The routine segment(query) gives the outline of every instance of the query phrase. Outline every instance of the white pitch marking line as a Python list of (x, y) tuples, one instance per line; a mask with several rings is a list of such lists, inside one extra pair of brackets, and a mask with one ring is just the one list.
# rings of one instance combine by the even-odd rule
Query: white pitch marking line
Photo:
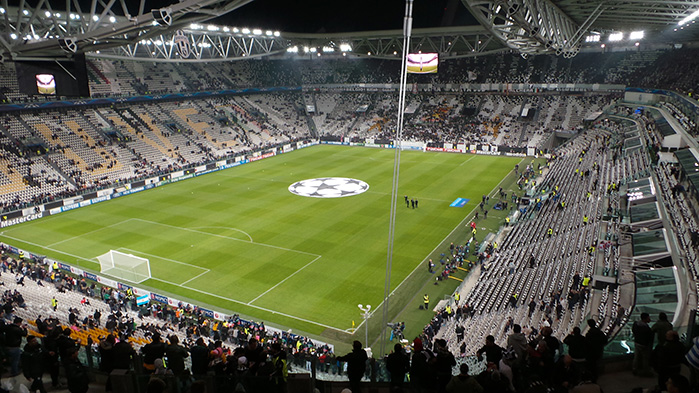
[(282, 280), (258, 296), (253, 299), (249, 302), (246, 304), (250, 305), (258, 299), (265, 295), (276, 288), (283, 283), (307, 267), (312, 264), (320, 258), (321, 258), (321, 256), (317, 256), (317, 257)]
[[(418, 264), (416, 266), (396, 287), (393, 291), (390, 292), (389, 297), (394, 295), (394, 294), (403, 283), (419, 268), (423, 265), (428, 256), (435, 252), (445, 241), (448, 237), (452, 235), (454, 231), (461, 227), (470, 215), (475, 210), (477, 206), (475, 206), (453, 230), (448, 234), (445, 237), (442, 241), (438, 243), (432, 251), (428, 253), (426, 257)], [(488, 195), (493, 195), (498, 188), (510, 174), (509, 171), (501, 180), (491, 191)], [(383, 299), (380, 304), (376, 307), (375, 311), (379, 309), (384, 303)], [(362, 320), (357, 327), (358, 330), (364, 323)], [(519, 165), (524, 159), (524, 158), (519, 161)]]
[(58, 253), (72, 257), (77, 259), (95, 263), (100, 263), (94, 258), (87, 258), (62, 251), (48, 247), (47, 246), (35, 243), (22, 239), (6, 235), (2, 236), (15, 240), (41, 248), (46, 249)]
[(168, 258), (163, 257), (158, 255), (151, 254), (137, 250), (130, 249), (128, 248), (122, 248), (124, 247), (117, 249), (117, 251), (120, 250), (124, 250), (144, 255), (155, 258), (161, 259), (166, 261), (184, 265), (196, 268), (201, 270), (205, 270), (205, 273), (210, 271), (210, 269), (205, 268), (195, 265)]
[[(251, 243), (251, 242), (232, 237), (215, 234), (210, 233), (182, 227), (161, 223), (151, 221), (137, 218), (133, 219), (153, 224), (165, 226), (182, 230), (216, 237), (230, 240), (243, 242), (247, 243)], [(266, 247), (273, 248), (281, 250), (309, 255), (316, 257), (318, 257), (321, 255), (312, 253), (296, 250), (286, 248), (267, 244), (264, 243), (252, 242), (252, 244), (258, 245)]]
[(459, 166), (462, 166), (468, 162), (476, 157), (478, 155), (475, 155), (471, 157), (460, 164)]
[(104, 227), (78, 235), (69, 238), (56, 242), (50, 244), (44, 247), (52, 247), (56, 245), (82, 237), (102, 230), (120, 225), (129, 221), (133, 220), (133, 218), (129, 218), (120, 222)]
[(209, 269), (205, 269), (208, 271), (205, 271), (196, 276), (193, 277), (188, 280), (179, 285), (183, 286), (188, 283), (210, 272)]
[(251, 236), (246, 232), (242, 230), (236, 228), (220, 226), (198, 226), (196, 227), (191, 227), (188, 229), (203, 229), (207, 228), (218, 229), (227, 229), (237, 231), (245, 235), (249, 238), (250, 242), (251, 243), (255, 243), (254, 242)]
[(281, 312), (254, 305), (250, 305), (242, 301), (236, 300), (219, 295), (194, 288), (193, 287), (185, 286), (175, 283), (169, 281), (156, 278), (152, 278), (152, 280), (160, 281), (169, 284), (182, 287), (187, 289), (193, 291), (210, 296), (235, 303), (253, 308), (272, 314), (277, 314), (289, 318), (322, 327), (336, 331), (340, 332), (344, 332), (344, 330), (338, 328), (314, 321), (299, 317), (298, 317)]

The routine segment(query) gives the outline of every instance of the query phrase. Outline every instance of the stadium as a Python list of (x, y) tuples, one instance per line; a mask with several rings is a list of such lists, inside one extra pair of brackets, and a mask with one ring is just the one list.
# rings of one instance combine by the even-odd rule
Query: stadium
[(341, 392), (452, 392), (472, 383), (484, 391), (584, 391), (575, 389), (693, 391), (699, 389), (699, 347), (696, 330), (699, 269), (698, 124), (699, 51), (696, 44), (699, 1), (574, 2), (561, 0), (399, 2), (374, 9), (391, 13), (378, 26), (366, 22), (347, 27), (333, 18), (318, 32), (276, 30), (252, 0), (142, 2), (2, 3), (0, 81), (0, 231), (6, 364), (2, 389), (41, 391), (50, 378), (54, 390), (138, 392), (238, 391)]

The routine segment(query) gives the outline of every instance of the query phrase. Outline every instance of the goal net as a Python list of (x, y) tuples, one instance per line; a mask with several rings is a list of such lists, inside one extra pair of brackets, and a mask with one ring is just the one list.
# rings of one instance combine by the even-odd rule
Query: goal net
[(100, 264), (100, 272), (121, 279), (135, 283), (140, 283), (152, 277), (151, 276), (149, 260), (147, 259), (124, 253), (118, 251), (110, 250), (109, 252), (97, 257)]

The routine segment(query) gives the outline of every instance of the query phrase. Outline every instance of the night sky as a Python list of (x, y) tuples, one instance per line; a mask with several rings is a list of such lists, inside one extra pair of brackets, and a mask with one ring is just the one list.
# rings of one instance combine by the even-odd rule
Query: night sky
[[(298, 33), (333, 33), (401, 29), (405, 10), (405, 0), (357, 0), (349, 1), (327, 0), (256, 0), (244, 6), (210, 22), (230, 26), (267, 29)], [(460, 0), (414, 0), (413, 28), (472, 25), (477, 24)], [(150, 0), (151, 8), (157, 8), (171, 4), (173, 0)]]

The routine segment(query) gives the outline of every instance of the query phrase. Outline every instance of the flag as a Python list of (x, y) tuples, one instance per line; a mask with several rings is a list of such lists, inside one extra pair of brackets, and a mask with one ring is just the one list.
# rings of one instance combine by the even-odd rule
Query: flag
[(137, 297), (136, 301), (137, 305), (142, 306), (140, 305), (148, 304), (149, 302), (149, 297), (148, 295), (145, 295)]

